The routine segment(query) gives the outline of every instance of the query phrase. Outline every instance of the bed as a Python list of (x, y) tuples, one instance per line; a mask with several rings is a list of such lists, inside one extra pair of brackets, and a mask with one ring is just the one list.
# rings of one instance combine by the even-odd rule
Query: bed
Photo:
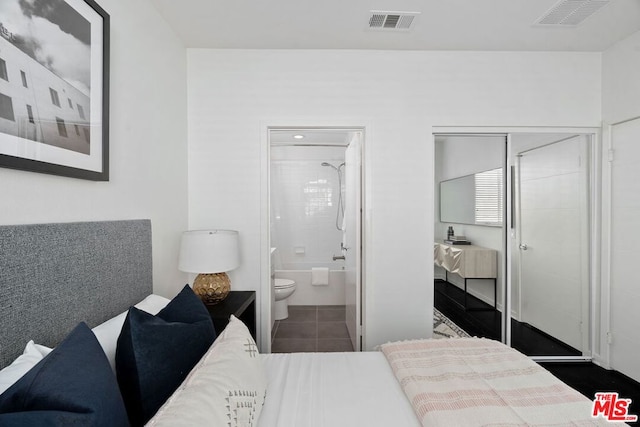
[[(592, 402), (567, 386), (523, 355), (495, 341), (474, 338), (396, 342), (382, 345), (380, 351), (353, 353), (259, 354), (246, 326), (233, 318), (224, 331), (215, 331), (216, 335), (171, 390), (143, 421), (151, 426), (202, 425), (247, 426), (397, 426), (518, 425), (609, 425), (603, 419), (591, 417)], [(120, 346), (125, 327), (131, 329), (129, 307), (138, 304), (145, 319), (154, 322), (180, 299), (193, 304), (187, 287), (172, 301), (158, 297), (152, 300), (151, 246), (151, 223), (147, 220), (6, 226), (0, 227), (0, 326), (3, 332), (0, 342), (0, 368), (5, 368), (30, 350), (42, 366), (51, 347), (67, 349), (69, 336), (97, 337), (102, 349), (96, 358), (105, 359), (105, 388), (114, 393), (113, 377), (115, 347)], [(127, 425), (123, 418), (98, 416), (96, 411), (91, 425)], [(111, 325), (117, 319), (120, 336), (106, 344), (105, 324)], [(171, 356), (161, 358), (157, 369), (166, 369), (161, 375), (152, 373), (155, 378), (172, 375)], [(3, 397), (0, 393), (0, 424), (21, 425), (3, 421)], [(110, 404), (121, 405), (122, 397), (114, 396)], [(198, 337), (209, 334), (208, 329), (193, 334)], [(74, 363), (94, 364), (92, 358)], [(79, 322), (87, 323), (84, 329), (77, 326)], [(202, 318), (193, 321), (203, 327)]]

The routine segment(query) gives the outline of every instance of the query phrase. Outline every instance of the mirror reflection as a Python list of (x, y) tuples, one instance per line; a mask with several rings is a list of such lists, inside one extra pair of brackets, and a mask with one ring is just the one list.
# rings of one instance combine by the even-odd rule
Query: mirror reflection
[(501, 227), (503, 223), (503, 167), (485, 171), (440, 182), (440, 222), (477, 225)]
[[(588, 134), (546, 133), (510, 133), (506, 150), (506, 137), (475, 135), (439, 135), (435, 142), (436, 218), (440, 214), (434, 225), (434, 336), (451, 336), (452, 324), (472, 335), (501, 340), (509, 333), (511, 345), (525, 354), (535, 357), (561, 357), (567, 360), (582, 360), (591, 356), (592, 339), (591, 238), (591, 184), (594, 135)], [(472, 244), (466, 246), (448, 238), (448, 227), (455, 230), (454, 235), (468, 240)], [(509, 310), (505, 310), (506, 270), (511, 270), (508, 286)], [(510, 190), (510, 198), (505, 199), (506, 187)], [(497, 168), (502, 159), (507, 166)], [(510, 328), (502, 333), (507, 324)]]

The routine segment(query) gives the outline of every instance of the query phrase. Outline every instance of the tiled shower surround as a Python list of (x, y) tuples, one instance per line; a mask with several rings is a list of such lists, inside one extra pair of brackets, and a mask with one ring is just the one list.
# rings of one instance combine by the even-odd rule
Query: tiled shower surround
[(343, 233), (336, 228), (336, 216), (339, 198), (338, 172), (334, 169), (320, 164), (327, 162), (337, 167), (344, 161), (344, 147), (273, 147), (272, 151), (271, 172), (271, 245), (278, 248), (280, 265), (275, 268), (289, 270), (308, 269), (312, 266), (330, 264), (332, 269), (341, 269), (342, 263), (332, 261), (332, 255), (340, 255), (340, 244)]

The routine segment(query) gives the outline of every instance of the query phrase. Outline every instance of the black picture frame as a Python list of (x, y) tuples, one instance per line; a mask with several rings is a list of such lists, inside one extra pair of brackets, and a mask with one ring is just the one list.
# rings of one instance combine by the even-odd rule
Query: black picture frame
[(99, 181), (109, 181), (109, 85), (110, 17), (94, 0), (39, 0), (35, 2), (21, 2), (17, 0), (3, 0), (4, 10), (0, 10), (0, 167)]

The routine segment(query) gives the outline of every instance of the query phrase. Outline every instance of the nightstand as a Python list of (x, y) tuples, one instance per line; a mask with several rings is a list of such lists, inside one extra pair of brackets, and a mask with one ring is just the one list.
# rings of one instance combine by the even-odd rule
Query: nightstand
[(256, 339), (256, 316), (255, 291), (231, 291), (225, 299), (218, 304), (206, 306), (212, 319), (217, 336), (221, 333), (229, 322), (229, 318), (232, 314), (246, 325), (255, 341)]

